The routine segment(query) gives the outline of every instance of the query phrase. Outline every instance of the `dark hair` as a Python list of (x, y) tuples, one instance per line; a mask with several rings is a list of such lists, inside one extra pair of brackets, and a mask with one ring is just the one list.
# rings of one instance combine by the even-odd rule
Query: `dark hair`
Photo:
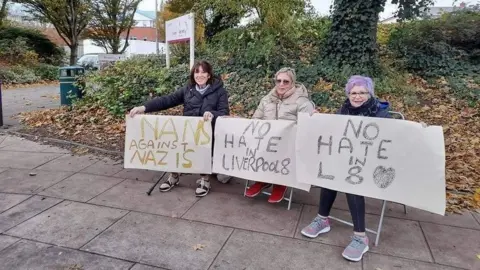
[(212, 85), (214, 78), (213, 70), (211, 64), (206, 61), (202, 60), (195, 63), (191, 70), (189, 78), (189, 82), (190, 86), (192, 86), (196, 85), (195, 78), (194, 80), (194, 75), (199, 69), (201, 67), (203, 71), (208, 73), (210, 76), (211, 77), (207, 80), (207, 84), (208, 84)]

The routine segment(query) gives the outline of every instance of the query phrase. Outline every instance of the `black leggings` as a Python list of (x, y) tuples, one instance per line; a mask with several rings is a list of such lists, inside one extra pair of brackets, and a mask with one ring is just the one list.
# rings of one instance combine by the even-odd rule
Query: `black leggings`
[[(347, 200), (354, 226), (354, 232), (365, 232), (365, 200), (363, 196), (356, 195), (352, 194), (346, 194)], [(321, 188), (320, 201), (319, 210), (318, 214), (324, 217), (328, 217), (331, 209), (336, 198), (337, 191), (332, 190), (324, 188)]]

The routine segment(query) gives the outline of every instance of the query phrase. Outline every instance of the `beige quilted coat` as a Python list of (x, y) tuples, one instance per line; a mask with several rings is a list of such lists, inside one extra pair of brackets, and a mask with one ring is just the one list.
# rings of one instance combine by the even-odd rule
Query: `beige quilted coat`
[(265, 96), (261, 100), (252, 118), (254, 119), (271, 120), (288, 120), (297, 121), (297, 112), (306, 112), (311, 113), (315, 108), (314, 104), (309, 98), (307, 90), (303, 84), (296, 83), (295, 86), (295, 91), (289, 96), (283, 99), (279, 98), (274, 88)]

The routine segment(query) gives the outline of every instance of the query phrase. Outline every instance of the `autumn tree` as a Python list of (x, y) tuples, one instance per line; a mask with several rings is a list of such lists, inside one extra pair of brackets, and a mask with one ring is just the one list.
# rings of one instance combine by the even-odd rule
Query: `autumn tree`
[(310, 0), (205, 0), (219, 12), (234, 12), (243, 16), (253, 16), (257, 18), (260, 24), (268, 26), (272, 28), (278, 28), (282, 26), (282, 24), (296, 16), (302, 16), (311, 5)]
[[(97, 0), (92, 2), (92, 18), (88, 35), (93, 41), (95, 45), (99, 46), (105, 49), (106, 53), (120, 54), (124, 52), (129, 45), (128, 40), (131, 27), (135, 24), (134, 16), (139, 4), (143, 0)], [(125, 41), (122, 41), (122, 34), (125, 33)]]
[(50, 23), (55, 28), (59, 35), (66, 43), (70, 49), (70, 65), (75, 65), (77, 57), (77, 52), (81, 36), (88, 24), (91, 18), (91, 0), (17, 0), (17, 2), (24, 4), (28, 10), (37, 20)]
[[(378, 70), (377, 47), (376, 39), (377, 35), (377, 26), (380, 14), (384, 9), (385, 4), (387, 0), (334, 0), (331, 28), (327, 37), (326, 43), (321, 53), (330, 66), (343, 70), (348, 70), (352, 73), (374, 73)], [(409, 1), (401, 0), (392, 0), (392, 4), (398, 4), (399, 7), (396, 14), (400, 20), (410, 19), (418, 16), (429, 6), (433, 3), (433, 0), (413, 0)]]
[[(192, 11), (191, 8), (182, 11), (182, 9), (173, 9), (176, 11), (172, 11), (171, 4), (169, 0), (164, 6), (158, 17), (157, 28), (159, 32), (159, 37), (162, 41), (165, 37), (165, 22), (181, 16)], [(204, 25), (199, 15), (200, 14), (195, 14), (195, 41), (202, 40), (204, 36)]]
[[(201, 38), (206, 37), (207, 39), (220, 32), (238, 25), (243, 14), (234, 11), (228, 10), (220, 12), (213, 4), (213, 1), (209, 0), (168, 0), (163, 10), (160, 15), (159, 22), (160, 29), (162, 28), (165, 21), (166, 21), (190, 12), (194, 12), (197, 26), (202, 29)], [(164, 29), (161, 29), (160, 34), (164, 34)]]

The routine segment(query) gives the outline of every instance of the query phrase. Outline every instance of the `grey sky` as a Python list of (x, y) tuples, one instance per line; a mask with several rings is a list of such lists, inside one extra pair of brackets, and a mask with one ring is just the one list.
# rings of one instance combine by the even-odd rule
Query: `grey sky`
[[(311, 0), (312, 3), (318, 13), (326, 15), (329, 13), (329, 8), (333, 0)], [(391, 0), (387, 0), (388, 4), (386, 4), (384, 12), (379, 16), (382, 18), (390, 17), (390, 16), (396, 9), (395, 5), (390, 4)], [(453, 6), (453, 3), (458, 6), (462, 1), (456, 0), (458, 1), (450, 0), (436, 0), (434, 6), (440, 6), (444, 7)], [(139, 8), (145, 10), (155, 10), (155, 0), (143, 0)], [(465, 3), (470, 4), (480, 2), (476, 1), (469, 0), (471, 1), (464, 1)], [(158, 0), (159, 4), (162, 0)]]

